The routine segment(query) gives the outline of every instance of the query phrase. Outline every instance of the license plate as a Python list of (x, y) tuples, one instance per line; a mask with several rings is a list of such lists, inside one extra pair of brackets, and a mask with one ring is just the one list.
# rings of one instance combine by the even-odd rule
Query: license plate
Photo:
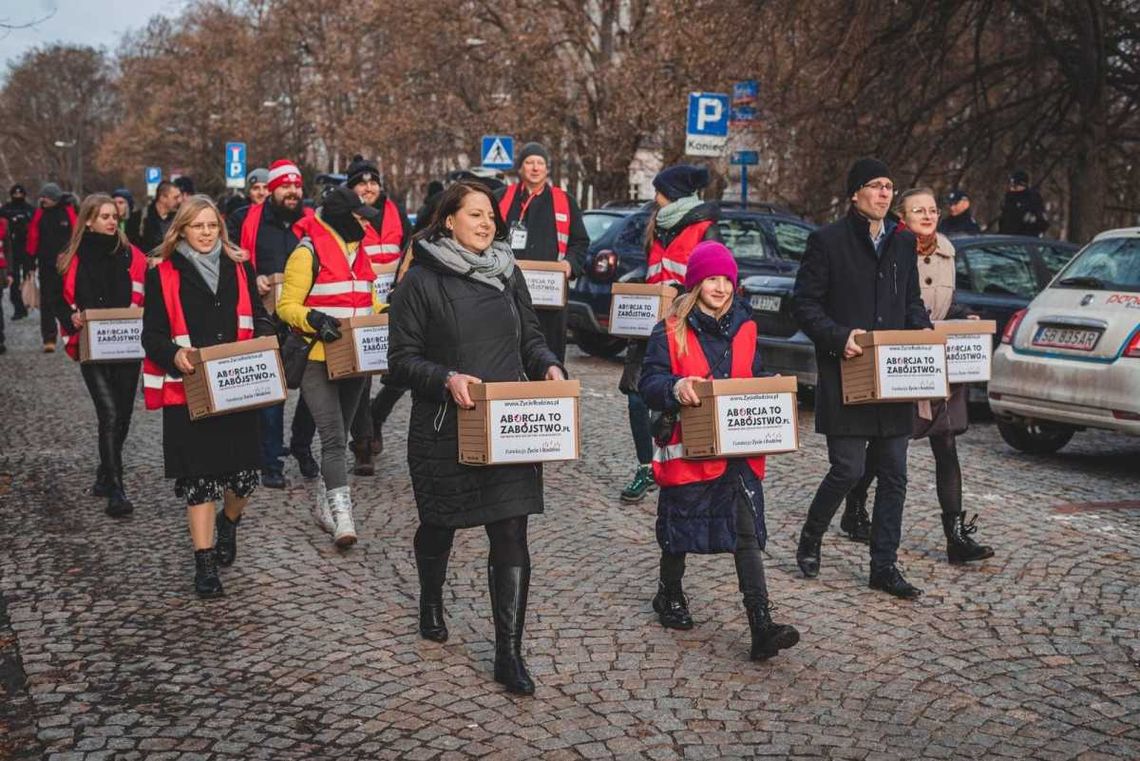
[(1040, 326), (1032, 342), (1034, 346), (1066, 349), (1084, 351), (1092, 351), (1098, 342), (1101, 332), (1094, 329), (1057, 327), (1053, 326)]
[(781, 304), (781, 297), (768, 295), (751, 295), (751, 306), (755, 309), (768, 312), (779, 313)]

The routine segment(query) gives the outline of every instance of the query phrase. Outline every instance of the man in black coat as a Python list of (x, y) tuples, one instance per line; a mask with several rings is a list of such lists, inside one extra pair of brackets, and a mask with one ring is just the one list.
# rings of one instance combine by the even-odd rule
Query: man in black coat
[(1023, 170), (1015, 170), (1009, 177), (1006, 194), (1003, 199), (998, 226), (998, 231), (1003, 234), (1039, 237), (1049, 228), (1049, 222), (1042, 198), (1037, 190), (1029, 186), (1029, 174)]
[(28, 228), (35, 209), (26, 199), (26, 189), (17, 183), (10, 188), (10, 201), (0, 207), (0, 215), (8, 221), (5, 245), (8, 262), (8, 272), (12, 279), (10, 290), (10, 299), (14, 309), (13, 319), (17, 320), (27, 316), (27, 310), (22, 298), (21, 287), (23, 274), (35, 268), (27, 259), (27, 240)]
[(164, 180), (157, 185), (155, 197), (140, 214), (137, 226), (128, 226), (127, 231), (128, 239), (148, 255), (160, 245), (183, 199), (182, 190), (172, 182)]
[(971, 200), (968, 194), (963, 189), (954, 189), (947, 194), (946, 203), (949, 214), (942, 218), (938, 226), (938, 231), (945, 235), (976, 234), (980, 233), (981, 229), (970, 210)]
[(815, 344), (819, 378), (816, 393), (816, 430), (827, 436), (830, 467), (813, 500), (800, 537), (796, 560), (807, 579), (819, 575), (821, 539), (842, 500), (862, 475), (868, 444), (878, 449), (878, 483), (872, 523), (870, 587), (904, 598), (915, 598), (922, 593), (903, 578), (896, 565), (906, 487), (906, 458), (914, 411), (913, 404), (893, 403), (844, 406), (840, 375), (840, 361), (863, 353), (854, 337), (871, 330), (932, 328), (919, 289), (915, 236), (887, 217), (895, 192), (886, 164), (866, 157), (855, 162), (848, 175), (846, 191), (852, 203), (845, 218), (812, 232), (794, 287), (793, 313), (799, 325)]
[[(561, 260), (564, 264), (567, 278), (575, 278), (583, 273), (583, 260), (589, 241), (580, 210), (572, 195), (567, 194), (569, 213), (568, 238), (564, 257), (560, 256), (553, 195), (564, 192), (550, 184), (550, 154), (543, 145), (533, 142), (524, 146), (517, 160), (520, 185), (503, 217), (510, 231), (509, 241), (517, 259), (553, 262)], [(567, 309), (542, 308), (537, 311), (547, 345), (562, 362), (565, 357), (567, 318)], [(495, 195), (500, 203), (510, 188), (505, 188)]]

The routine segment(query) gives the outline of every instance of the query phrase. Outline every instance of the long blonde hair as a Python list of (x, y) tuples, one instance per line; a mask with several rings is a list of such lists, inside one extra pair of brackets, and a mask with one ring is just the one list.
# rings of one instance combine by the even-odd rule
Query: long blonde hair
[(185, 229), (202, 210), (209, 209), (213, 211), (220, 226), (219, 235), (223, 250), (234, 262), (242, 262), (248, 260), (248, 255), (229, 241), (227, 230), (222, 214), (213, 201), (207, 195), (197, 194), (183, 200), (162, 241), (158, 248), (158, 259), (165, 261), (172, 256), (179, 241), (183, 239)]
[(669, 327), (668, 320), (675, 318), (675, 323), (672, 327), (673, 335), (679, 356), (684, 356), (688, 353), (687, 334), (688, 329), (687, 322), (689, 316), (698, 305), (700, 290), (699, 286), (682, 295), (673, 301), (665, 316), (667, 331)]
[[(56, 264), (58, 272), (62, 274), (67, 272), (76, 253), (84, 233), (88, 231), (88, 224), (96, 219), (102, 207), (107, 204), (115, 206), (114, 200), (107, 194), (98, 193), (89, 195), (82, 201), (67, 247), (59, 256)], [(119, 240), (119, 245), (115, 251), (129, 250), (130, 244), (120, 225), (116, 224), (116, 234)]]

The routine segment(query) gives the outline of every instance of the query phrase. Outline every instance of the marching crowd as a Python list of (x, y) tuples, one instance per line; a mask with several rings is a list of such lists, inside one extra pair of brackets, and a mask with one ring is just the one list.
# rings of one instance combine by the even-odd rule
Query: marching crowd
[[(494, 679), (516, 694), (534, 693), (521, 649), (531, 576), (527, 520), (545, 509), (541, 464), (470, 466), (459, 463), (457, 408), (473, 408), (469, 385), (484, 382), (565, 379), (566, 310), (535, 310), (517, 260), (560, 262), (567, 279), (580, 275), (588, 239), (577, 202), (550, 180), (550, 154), (534, 142), (521, 150), (514, 185), (466, 175), (436, 187), (412, 227), (400, 206), (384, 192), (377, 166), (357, 156), (342, 185), (327, 187), (309, 207), (299, 167), (285, 158), (249, 174), (246, 197), (216, 203), (186, 181), (162, 183), (144, 209), (123, 189), (74, 201), (49, 182), (33, 210), (21, 185), (0, 212), (11, 267), (11, 298), (17, 318), (38, 298), (44, 351), (53, 351), (60, 332), (75, 359), (85, 310), (143, 306), (143, 360), (79, 365), (98, 418), (98, 461), (92, 495), (107, 499), (107, 514), (120, 518), (134, 511), (123, 484), (123, 455), (141, 370), (145, 407), (162, 412), (164, 471), (186, 508), (199, 597), (223, 595), (219, 569), (235, 562), (241, 517), (257, 487), (283, 489), (285, 457), (291, 456), (312, 486), (311, 518), (343, 550), (357, 542), (349, 471), (367, 477), (383, 447), (383, 423), (406, 390), (413, 394), (406, 453), (420, 522), (413, 543), (420, 585), (420, 636), (443, 643), (448, 637), (443, 591), (455, 530), (482, 526), (489, 537), (488, 582), (496, 638)], [(860, 158), (846, 176), (847, 213), (810, 235), (794, 289), (794, 316), (817, 348), (816, 430), (826, 436), (830, 469), (810, 501), (795, 555), (806, 579), (820, 574), (822, 538), (840, 505), (846, 503), (840, 529), (852, 540), (869, 543), (871, 588), (908, 600), (922, 595), (898, 567), (909, 441), (926, 437), (932, 446), (949, 562), (985, 560), (994, 550), (975, 542), (976, 520), (966, 521), (955, 437), (966, 429), (965, 388), (957, 386), (947, 401), (843, 405), (839, 363), (863, 352), (855, 337), (869, 330), (926, 329), (946, 317), (971, 317), (954, 302), (954, 245), (940, 232), (937, 196), (925, 187), (898, 193), (886, 164)], [(699, 404), (695, 381), (766, 375), (750, 307), (738, 296), (736, 260), (717, 234), (718, 205), (701, 199), (710, 177), (704, 168), (677, 164), (654, 178), (655, 206), (646, 235), (647, 282), (674, 285), (679, 295), (647, 340), (630, 340), (619, 387), (628, 397), (629, 424), (639, 468), (621, 498), (632, 502), (659, 488), (656, 534), (662, 555), (653, 608), (665, 628), (689, 629), (694, 625), (683, 583), (687, 554), (731, 553), (752, 638), (750, 658), (762, 661), (799, 642), (795, 626), (773, 622), (762, 554), (767, 538), (764, 495), (765, 457), (684, 459), (679, 409)], [(278, 336), (288, 386), (300, 390), (286, 449), (284, 404), (191, 420), (183, 378), (195, 371), (195, 350), (259, 336)], [(342, 339), (343, 319), (380, 313), (390, 315), (389, 369), (373, 399), (370, 377), (329, 378), (324, 348)], [(374, 289), (375, 268), (396, 266), (397, 279), (389, 295)], [(957, 213), (968, 215), (968, 197), (959, 192)], [(866, 508), (872, 481), (877, 482), (870, 515)], [(270, 312), (263, 300), (280, 284)], [(320, 433), (319, 460), (311, 447)]]

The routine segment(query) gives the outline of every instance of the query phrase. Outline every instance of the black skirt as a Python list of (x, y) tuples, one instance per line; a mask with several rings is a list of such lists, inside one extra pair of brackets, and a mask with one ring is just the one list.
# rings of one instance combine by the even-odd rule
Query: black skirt
[(163, 407), (163, 447), (165, 478), (180, 478), (210, 476), (220, 476), (243, 470), (260, 468), (260, 417), (257, 410), (239, 412), (191, 421), (186, 405)]

